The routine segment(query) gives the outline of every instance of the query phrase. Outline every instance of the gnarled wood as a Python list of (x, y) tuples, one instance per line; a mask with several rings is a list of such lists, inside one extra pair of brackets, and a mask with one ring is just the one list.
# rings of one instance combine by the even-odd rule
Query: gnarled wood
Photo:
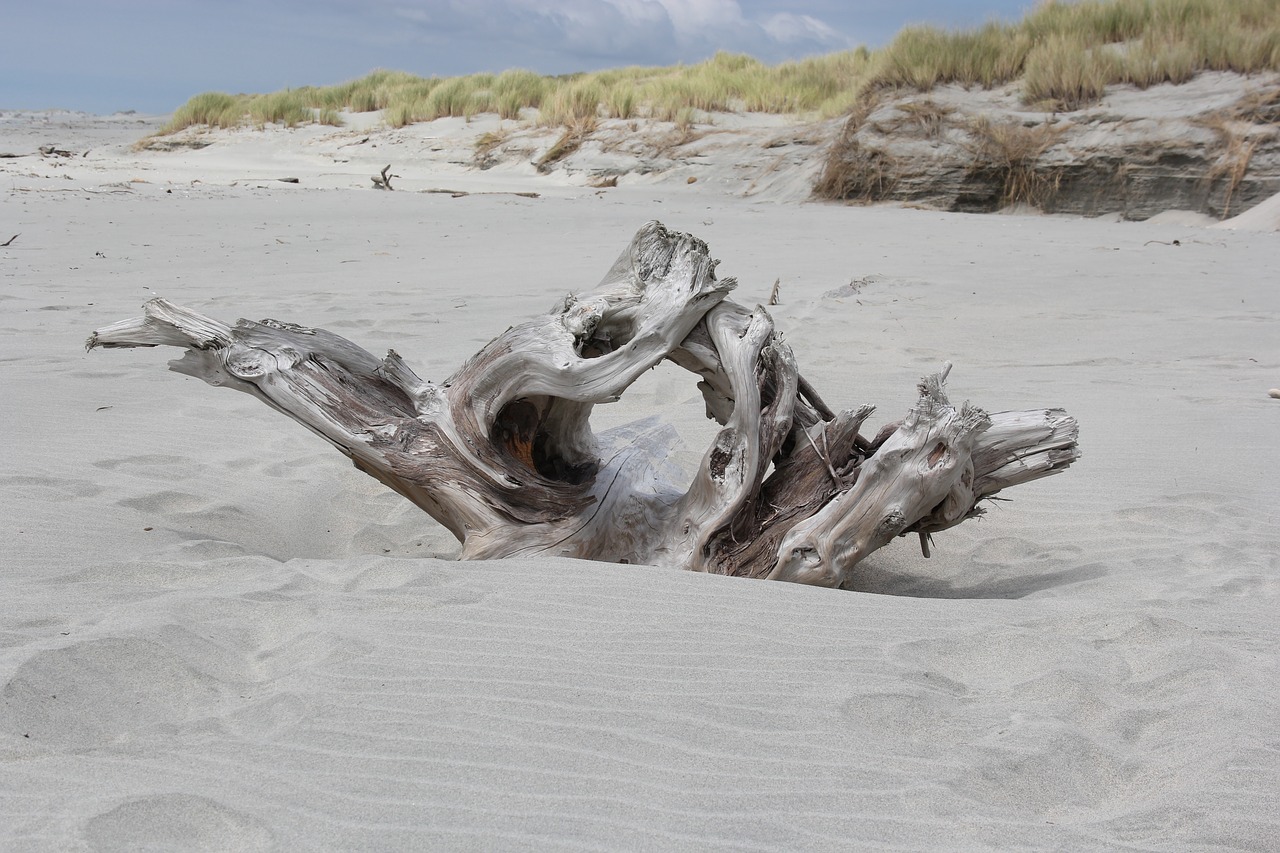
[[(978, 503), (1005, 488), (1062, 470), (1078, 457), (1075, 422), (1058, 409), (988, 414), (971, 406), (954, 409), (943, 392), (944, 372), (922, 381), (920, 400), (903, 421), (870, 441), (858, 433), (872, 408), (833, 413), (804, 378), (764, 307), (750, 310), (726, 298), (735, 280), (717, 278), (705, 243), (655, 222), (644, 225), (596, 289), (563, 299), (548, 314), (506, 330), (442, 384), (420, 379), (394, 351), (381, 360), (336, 334), (271, 320), (226, 325), (157, 298), (146, 304), (144, 316), (94, 331), (88, 348), (172, 345), (188, 350), (171, 369), (252, 394), (325, 438), (369, 473), (426, 511), (461, 540), (463, 559), (552, 554), (617, 562), (646, 562), (708, 572), (838, 586), (856, 585), (855, 565), (897, 535), (935, 533), (981, 512)], [(697, 375), (709, 416), (722, 425), (688, 488), (677, 489), (680, 476), (665, 460), (675, 433), (654, 418), (597, 435), (588, 422), (594, 405), (616, 400), (641, 374), (666, 358)]]

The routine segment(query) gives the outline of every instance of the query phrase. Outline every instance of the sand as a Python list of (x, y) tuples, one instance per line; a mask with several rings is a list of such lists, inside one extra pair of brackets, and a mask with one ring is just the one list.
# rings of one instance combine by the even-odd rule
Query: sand
[[(639, 182), (601, 191), (530, 171), (480, 172), (396, 157), (404, 192), (371, 190), (381, 151), (347, 164), (320, 163), (302, 133), (230, 133), (203, 151), (129, 152), (152, 118), (10, 115), (1, 118), (0, 183), (1, 265), (4, 561), (0, 581), (0, 849), (22, 851), (473, 849), (1266, 850), (1280, 838), (1280, 476), (1280, 403), (1266, 392), (1280, 383), (1280, 237), (1274, 231), (1210, 230), (1180, 219), (1143, 223), (782, 203), (788, 192), (743, 195), (742, 163), (704, 164), (703, 179)], [(952, 360), (951, 393), (994, 410), (1062, 405), (1080, 420), (1084, 458), (1065, 474), (1018, 488), (985, 519), (937, 536), (932, 560), (903, 539), (867, 560), (861, 593), (558, 559), (458, 563), (450, 536), (300, 427), (252, 400), (167, 371), (161, 349), (83, 353), (84, 337), (158, 294), (223, 319), (270, 317), (329, 328), (377, 352), (393, 346), (426, 378), (441, 379), (506, 326), (596, 282), (641, 223), (654, 218), (707, 239), (745, 303), (763, 302), (779, 277), (782, 303), (772, 310), (807, 375), (834, 405), (878, 404), (878, 424), (906, 411), (918, 377)], [(678, 426), (694, 459), (713, 433), (693, 384), (675, 368), (654, 370), (598, 418), (602, 427), (658, 412)], [(73, 151), (74, 157), (31, 156), (45, 143)], [(452, 197), (433, 186), (491, 193)]]

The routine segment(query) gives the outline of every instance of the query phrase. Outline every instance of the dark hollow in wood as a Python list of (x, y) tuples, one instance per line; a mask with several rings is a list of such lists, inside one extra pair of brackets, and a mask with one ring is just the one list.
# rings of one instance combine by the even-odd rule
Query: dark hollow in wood
[[(252, 395), (330, 441), (356, 465), (423, 509), (460, 539), (464, 560), (544, 554), (856, 588), (860, 561), (895, 537), (916, 533), (927, 556), (929, 536), (982, 513), (981, 503), (1009, 487), (1059, 472), (1079, 458), (1076, 421), (1058, 408), (996, 413), (950, 403), (943, 388), (949, 366), (920, 382), (918, 403), (871, 440), (859, 433), (872, 407), (833, 412), (800, 374), (793, 355), (763, 307), (749, 309), (727, 298), (736, 281), (719, 278), (705, 243), (652, 222), (643, 226), (596, 289), (563, 298), (549, 313), (504, 331), (442, 383), (421, 379), (394, 350), (381, 360), (336, 334), (273, 320), (240, 321), (233, 327), (157, 298), (144, 305), (144, 317), (117, 322), (90, 335), (88, 349), (169, 345), (187, 349), (171, 369)], [(695, 374), (709, 414), (721, 427), (687, 488), (666, 460), (675, 432), (653, 417), (597, 435), (588, 422), (594, 405), (616, 401), (639, 376), (665, 359)]]

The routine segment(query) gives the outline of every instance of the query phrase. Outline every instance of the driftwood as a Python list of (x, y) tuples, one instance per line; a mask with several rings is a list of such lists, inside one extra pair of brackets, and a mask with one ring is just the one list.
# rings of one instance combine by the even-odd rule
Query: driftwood
[(400, 176), (388, 174), (391, 167), (388, 163), (381, 171), (379, 176), (373, 176), (371, 179), (376, 189), (383, 190), (393, 190), (391, 183), (391, 178)]
[(454, 198), (461, 198), (473, 195), (508, 195), (525, 198), (540, 198), (540, 193), (529, 191), (471, 191), (442, 188), (431, 188), (419, 191), (428, 194), (447, 194)]
[[(718, 278), (704, 242), (653, 223), (644, 226), (595, 290), (562, 299), (548, 314), (506, 330), (442, 383), (420, 379), (394, 350), (381, 360), (334, 333), (270, 320), (229, 326), (158, 298), (146, 304), (145, 315), (94, 331), (87, 348), (171, 345), (188, 349), (171, 369), (252, 394), (331, 442), (363, 470), (419, 506), (460, 539), (462, 559), (546, 554), (846, 587), (856, 586), (858, 562), (895, 537), (916, 533), (928, 557), (928, 536), (982, 513), (979, 503), (1014, 485), (1058, 472), (1078, 458), (1076, 421), (1057, 409), (994, 413), (950, 404), (942, 388), (949, 368), (920, 382), (918, 402), (905, 417), (869, 439), (859, 432), (872, 407), (833, 412), (804, 378), (765, 308), (751, 310), (726, 298), (736, 282)], [(665, 358), (697, 375), (708, 415), (722, 426), (688, 487), (666, 461), (675, 431), (652, 418), (596, 435), (588, 422), (594, 405), (615, 401), (637, 378)]]

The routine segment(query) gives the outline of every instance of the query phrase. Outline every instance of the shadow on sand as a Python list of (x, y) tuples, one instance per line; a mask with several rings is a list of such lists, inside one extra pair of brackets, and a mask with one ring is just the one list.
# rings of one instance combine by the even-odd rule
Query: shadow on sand
[(1102, 565), (1096, 563), (1052, 572), (1037, 572), (1010, 577), (990, 578), (970, 584), (934, 578), (925, 578), (868, 566), (868, 570), (854, 589), (859, 592), (907, 597), (949, 599), (1018, 599), (1043, 591), (1098, 579), (1109, 574)]

